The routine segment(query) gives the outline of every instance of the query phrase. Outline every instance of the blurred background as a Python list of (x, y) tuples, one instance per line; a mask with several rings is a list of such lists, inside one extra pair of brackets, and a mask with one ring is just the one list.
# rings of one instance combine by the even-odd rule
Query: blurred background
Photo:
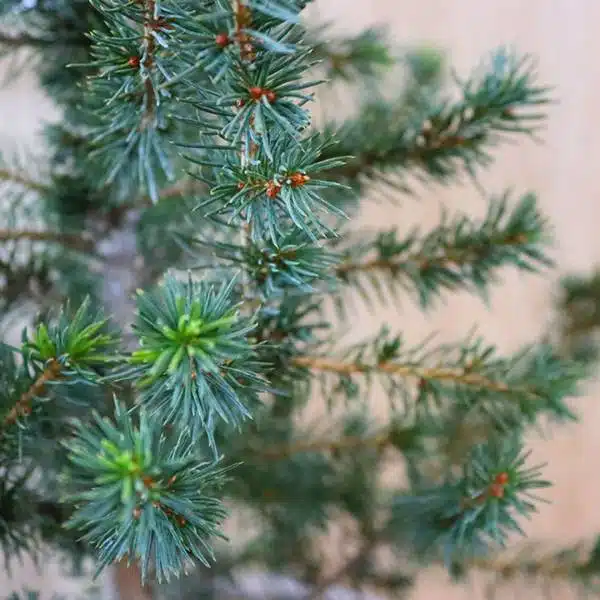
[[(599, 36), (600, 4), (597, 0), (453, 0), (420, 0), (416, 2), (385, 0), (318, 0), (312, 11), (317, 20), (332, 22), (340, 32), (357, 32), (371, 25), (388, 24), (392, 38), (401, 46), (431, 45), (444, 52), (448, 63), (460, 74), (468, 73), (489, 51), (504, 44), (538, 57), (540, 81), (553, 87), (556, 104), (549, 108), (549, 116), (541, 144), (526, 142), (500, 150), (495, 166), (480, 177), (487, 192), (495, 193), (511, 185), (518, 195), (528, 190), (538, 192), (542, 207), (555, 228), (557, 269), (545, 277), (513, 276), (508, 272), (485, 306), (479, 299), (459, 294), (449, 295), (446, 306), (424, 315), (409, 302), (373, 314), (362, 313), (355, 335), (374, 331), (382, 321), (414, 338), (437, 330), (443, 338), (456, 339), (477, 325), (482, 335), (496, 342), (501, 350), (512, 350), (545, 331), (554, 305), (558, 278), (568, 273), (588, 273), (600, 263), (600, 178), (597, 170), (600, 163), (600, 126), (595, 122), (600, 92)], [(600, 386), (590, 386), (586, 397), (577, 400), (581, 423), (552, 429), (544, 441), (537, 436), (531, 441), (537, 460), (548, 463), (544, 475), (554, 483), (550, 502), (527, 526), (527, 532), (540, 541), (563, 547), (600, 532), (600, 476), (596, 465), (600, 450)], [(367, 225), (397, 224), (403, 229), (419, 222), (424, 228), (437, 222), (442, 206), (481, 215), (486, 208), (477, 189), (468, 183), (447, 189), (433, 188), (422, 192), (421, 197), (403, 199), (401, 205), (371, 204), (362, 218)], [(19, 139), (24, 149), (35, 147), (40, 124), (56, 116), (50, 103), (36, 87), (34, 76), (24, 72), (0, 88), (0, 146)], [(415, 593), (415, 600), (485, 598), (484, 590), (449, 586), (446, 573), (430, 571), (423, 575)], [(25, 564), (19, 576), (32, 589), (73, 589), (59, 572), (41, 575)], [(534, 597), (530, 589), (512, 590), (508, 597)], [(570, 598), (569, 591), (556, 589), (553, 598)], [(0, 592), (4, 588), (0, 574)]]

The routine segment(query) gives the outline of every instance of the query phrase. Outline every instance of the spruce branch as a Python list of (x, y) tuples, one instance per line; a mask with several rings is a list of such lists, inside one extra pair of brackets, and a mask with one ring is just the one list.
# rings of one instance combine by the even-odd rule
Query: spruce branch
[[(73, 384), (83, 380), (89, 385), (101, 381), (103, 368), (114, 363), (118, 359), (115, 352), (118, 338), (114, 333), (107, 331), (107, 321), (100, 314), (94, 315), (91, 311), (90, 302), (87, 298), (76, 311), (71, 311), (70, 307), (63, 308), (59, 314), (47, 324), (41, 323), (36, 327), (31, 336), (24, 335), (24, 340), (20, 351), (24, 363), (19, 367), (15, 361), (14, 350), (3, 347), (1, 356), (3, 365), (12, 367), (19, 377), (9, 385), (2, 403), (7, 405), (7, 411), (1, 422), (5, 428), (13, 424), (21, 417), (31, 414), (34, 400), (47, 394), (51, 385), (63, 381)], [(22, 390), (12, 406), (8, 407), (12, 390)], [(63, 397), (68, 400), (68, 386), (64, 386)], [(25, 379), (31, 381), (24, 390), (23, 383)]]
[(448, 474), (447, 480), (440, 485), (398, 494), (393, 504), (391, 517), (384, 525), (369, 531), (355, 555), (317, 585), (309, 596), (311, 600), (318, 600), (333, 585), (352, 575), (368, 564), (370, 555), (380, 546), (391, 542), (405, 549), (408, 542), (419, 559), (431, 552), (436, 553), (443, 552), (446, 566), (457, 569), (464, 565), (487, 561), (480, 558), (492, 543), (503, 545), (509, 531), (522, 532), (514, 517), (515, 513), (525, 517), (535, 508), (532, 503), (534, 490), (546, 488), (549, 484), (539, 478), (541, 468), (526, 466), (528, 454), (522, 452), (520, 441), (500, 442), (489, 442), (473, 447), (459, 474)]
[[(323, 195), (323, 190), (347, 191), (346, 186), (330, 180), (324, 175), (330, 170), (345, 163), (345, 157), (340, 156), (329, 160), (320, 160), (319, 156), (326, 145), (334, 145), (334, 141), (319, 134), (312, 134), (303, 138), (301, 143), (285, 132), (279, 136), (274, 135), (268, 147), (263, 144), (254, 150), (252, 163), (244, 164), (237, 157), (225, 156), (223, 168), (218, 172), (216, 185), (211, 189), (211, 195), (200, 207), (214, 207), (206, 215), (227, 217), (229, 221), (241, 218), (250, 225), (253, 241), (267, 239), (275, 242), (289, 232), (299, 228), (313, 241), (333, 235), (333, 230), (324, 217), (329, 213), (345, 218), (343, 211), (329, 203)], [(189, 157), (192, 162), (203, 162)], [(258, 134), (249, 132), (249, 136)]]
[(536, 83), (534, 65), (529, 56), (521, 57), (499, 50), (479, 69), (464, 81), (456, 80), (463, 97), (457, 101), (423, 97), (418, 109), (412, 113), (403, 114), (404, 106), (378, 100), (364, 106), (356, 119), (345, 124), (339, 133), (340, 147), (324, 154), (323, 158), (333, 158), (337, 151), (355, 158), (331, 175), (336, 179), (355, 184), (365, 181), (385, 180), (384, 173), (389, 172), (398, 174), (402, 181), (398, 189), (407, 190), (404, 173), (426, 180), (433, 180), (446, 183), (464, 170), (474, 177), (477, 169), (491, 165), (492, 159), (489, 149), (508, 140), (511, 135), (518, 134), (535, 135), (544, 116), (536, 111), (549, 102), (547, 90)]
[(240, 314), (240, 305), (233, 301), (234, 279), (219, 286), (204, 282), (182, 282), (170, 276), (163, 284), (148, 292), (139, 291), (137, 297), (137, 318), (134, 329), (141, 346), (128, 358), (133, 368), (124, 372), (123, 377), (135, 379), (140, 401), (160, 422), (169, 423), (188, 428), (196, 435), (206, 434), (212, 448), (216, 450), (214, 435), (217, 419), (235, 427), (243, 421), (251, 416), (247, 404), (257, 404), (257, 392), (264, 390), (261, 367), (254, 358), (255, 351), (247, 337), (255, 327), (254, 316), (247, 317)]
[(540, 478), (541, 466), (531, 467), (527, 465), (529, 454), (523, 451), (523, 445), (517, 434), (495, 439), (475, 446), (463, 464), (462, 472), (449, 472), (444, 481), (437, 483), (423, 482), (414, 489), (397, 495), (392, 505), (392, 515), (386, 527), (389, 538), (402, 547), (408, 544), (417, 557), (424, 558), (443, 552), (445, 564), (449, 567), (474, 558), (487, 555), (490, 545), (504, 546), (509, 533), (516, 532), (525, 535), (516, 520), (517, 516), (526, 517), (536, 510), (534, 502), (542, 500), (536, 495), (536, 490), (548, 487), (549, 483)]
[[(88, 384), (96, 382), (100, 379), (99, 371), (105, 366), (114, 362), (117, 337), (112, 333), (106, 331), (107, 320), (91, 312), (89, 299), (86, 299), (76, 311), (72, 312), (69, 307), (64, 308), (49, 325), (39, 324), (31, 336), (25, 336), (21, 351), (25, 364), (21, 367), (17, 366), (12, 349), (2, 347), (2, 364), (13, 369), (17, 374), (21, 373), (22, 377), (33, 380), (21, 393), (2, 419), (2, 424), (4, 429), (13, 424), (21, 417), (29, 415), (32, 411), (34, 399), (43, 397), (48, 391), (49, 385), (60, 380), (69, 380), (73, 383), (84, 378)], [(9, 398), (12, 390), (22, 388), (21, 382), (16, 380), (7, 388)], [(7, 405), (8, 397), (2, 402)], [(35, 375), (29, 374), (31, 369)]]
[(297, 353), (289, 358), (291, 366), (315, 378), (319, 373), (339, 378), (336, 393), (352, 397), (356, 392), (355, 376), (361, 376), (369, 387), (375, 379), (381, 380), (390, 399), (400, 399), (408, 410), (424, 411), (428, 415), (444, 406), (452, 406), (454, 401), (480, 414), (494, 415), (499, 423), (516, 425), (520, 422), (534, 422), (540, 412), (547, 412), (559, 419), (571, 419), (575, 417), (566, 400), (578, 394), (580, 382), (586, 377), (586, 369), (579, 363), (562, 357), (552, 346), (545, 344), (524, 348), (512, 356), (502, 357), (497, 355), (497, 350), (480, 339), (467, 339), (463, 343), (429, 348), (429, 344), (423, 344), (409, 350), (399, 336), (391, 337), (385, 328), (375, 340), (357, 345), (349, 350), (339, 359), (323, 356)]
[(358, 77), (373, 77), (379, 75), (387, 68), (391, 67), (396, 62), (392, 54), (385, 30), (377, 27), (369, 28), (354, 36), (334, 39), (326, 26), (313, 33), (314, 39), (311, 44), (315, 53), (324, 64), (328, 80), (339, 80), (350, 82)]
[[(105, 28), (91, 32), (93, 61), (78, 66), (93, 70), (88, 82), (88, 93), (83, 108), (96, 125), (88, 136), (87, 143), (91, 150), (87, 158), (92, 160), (100, 158), (104, 173), (103, 184), (118, 192), (119, 196), (131, 199), (142, 190), (156, 203), (160, 187), (174, 179), (174, 152), (170, 143), (177, 130), (173, 115), (168, 111), (174, 104), (174, 95), (161, 90), (162, 84), (173, 79), (179, 71), (187, 66), (178, 53), (170, 52), (169, 45), (183, 31), (175, 25), (183, 14), (172, 2), (158, 2), (151, 0), (130, 3), (124, 6), (114, 0), (94, 0), (93, 4), (105, 21)], [(175, 93), (187, 84), (184, 79), (170, 92)]]
[(428, 307), (442, 290), (453, 291), (465, 289), (484, 294), (496, 280), (496, 273), (505, 266), (513, 266), (520, 270), (535, 272), (541, 267), (551, 266), (552, 262), (543, 251), (550, 238), (547, 224), (539, 212), (534, 194), (526, 194), (511, 208), (508, 194), (491, 200), (485, 217), (480, 222), (462, 214), (452, 218), (443, 217), (441, 223), (428, 233), (422, 234), (416, 229), (400, 240), (395, 230), (381, 233), (372, 241), (354, 244), (336, 268), (336, 273), (342, 281), (357, 285), (364, 296), (369, 297), (361, 282), (370, 283), (383, 301), (381, 290), (388, 289), (394, 294), (397, 286), (404, 288), (411, 287), (416, 290), (421, 306)]
[[(242, 227), (241, 240), (238, 244), (203, 239), (197, 236), (185, 235), (178, 236), (181, 246), (197, 261), (196, 268), (208, 269), (215, 267), (215, 257), (221, 260), (226, 268), (232, 267), (243, 269), (253, 284), (259, 291), (263, 300), (275, 297), (286, 291), (301, 290), (307, 292), (314, 291), (321, 281), (328, 281), (334, 285), (333, 267), (338, 261), (336, 256), (320, 244), (316, 244), (301, 230), (292, 231), (275, 242), (269, 239), (252, 241), (251, 232)], [(254, 293), (250, 291), (244, 295), (250, 302)]]
[(69, 451), (70, 465), (65, 481), (72, 494), (67, 499), (76, 503), (76, 509), (69, 522), (69, 527), (84, 530), (84, 538), (98, 549), (100, 569), (123, 559), (140, 562), (142, 582), (146, 582), (150, 572), (154, 571), (159, 582), (178, 576), (188, 560), (197, 560), (208, 566), (214, 555), (208, 544), (210, 538), (221, 535), (218, 529), (226, 514), (221, 502), (212, 496), (223, 483), (226, 470), (208, 461), (203, 461), (194, 449), (193, 440), (183, 432), (170, 437), (164, 435), (162, 422), (150, 421), (145, 413), (141, 413), (138, 424), (134, 423), (127, 409), (115, 400), (115, 424), (94, 414), (93, 428), (81, 422), (76, 422), (73, 439), (66, 444)]
[[(107, 279), (114, 288), (124, 273), (141, 288), (168, 266), (182, 267), (180, 248), (164, 243), (163, 234), (176, 228), (184, 242), (200, 247), (206, 275), (200, 284), (167, 276), (161, 285), (138, 293), (133, 334), (139, 345), (123, 356), (108, 321), (84, 308), (36, 326), (23, 343), (17, 366), (0, 352), (0, 400), (10, 425), (32, 410), (22, 427), (3, 432), (0, 461), (13, 458), (9, 442), (58, 423), (62, 431), (37, 446), (53, 447), (60, 436), (70, 461), (64, 479), (56, 479), (56, 457), (32, 460), (50, 484), (60, 483), (69, 524), (83, 534), (82, 544), (96, 551), (101, 566), (132, 561), (134, 577), (166, 579), (185, 571), (192, 562), (213, 562), (212, 539), (221, 535), (225, 496), (251, 511), (260, 532), (235, 560), (219, 560), (224, 571), (255, 558), (271, 567), (303, 568), (316, 594), (343, 578), (359, 584), (375, 579), (373, 554), (381, 542), (438, 561), (441, 545), (448, 565), (464, 564), (519, 527), (516, 514), (529, 515), (539, 500), (531, 493), (547, 484), (526, 463), (520, 434), (541, 414), (573, 418), (566, 399), (577, 392), (582, 372), (546, 343), (501, 357), (494, 346), (472, 338), (456, 344), (407, 348), (401, 338), (384, 333), (343, 353), (334, 349), (325, 298), (348, 282), (360, 289), (364, 280), (417, 289), (423, 305), (441, 291), (486, 290), (506, 265), (532, 271), (551, 263), (545, 253), (548, 229), (531, 194), (510, 207), (507, 196), (492, 201), (484, 219), (444, 218), (437, 229), (404, 237), (390, 231), (359, 245), (334, 242), (344, 207), (365, 182), (393, 184), (405, 192), (409, 176), (443, 183), (491, 164), (493, 147), (517, 134), (534, 136), (542, 117), (534, 112), (547, 101), (547, 92), (536, 84), (531, 62), (499, 51), (482, 71), (459, 83), (459, 100), (441, 98), (438, 87), (441, 61), (432, 54), (409, 58), (411, 85), (393, 101), (370, 101), (338, 133), (309, 131), (315, 57), (327, 56), (325, 70), (342, 79), (371, 76), (393, 60), (377, 30), (315, 48), (299, 19), (307, 0), (90, 0), (36, 3), (31, 33), (51, 37), (61, 68), (39, 64), (49, 88), (62, 88), (64, 57), (73, 55), (61, 37), (85, 40), (76, 56), (87, 63), (86, 78), (69, 69), (69, 82), (82, 81), (63, 108), (69, 127), (54, 130), (55, 169), (48, 192), (0, 171), (0, 179), (46, 194), (62, 210), (77, 204), (77, 216), (110, 213), (108, 228), (133, 243)], [(316, 439), (313, 429), (298, 424), (315, 380), (322, 382), (323, 399), (362, 401), (371, 382), (382, 386), (395, 410), (398, 397), (406, 403), (401, 421), (374, 425), (365, 413), (353, 415), (327, 439)], [(361, 536), (357, 555), (328, 579), (313, 552), (314, 528), (324, 528), (340, 513), (352, 520)], [(403, 454), (410, 488), (394, 491), (389, 511), (378, 502), (390, 497), (378, 482), (385, 450)], [(117, 402), (114, 420), (90, 414), (91, 395), (103, 402), (114, 380), (121, 381), (129, 409)], [(0, 230), (0, 239), (76, 243), (67, 233)], [(223, 450), (227, 463), (248, 462), (228, 489), (218, 460)], [(137, 248), (143, 248), (145, 280), (138, 278), (133, 221), (141, 214)], [(201, 220), (180, 225), (197, 195)], [(9, 289), (12, 256), (0, 263)], [(61, 249), (53, 244), (31, 245), (50, 256)], [(63, 438), (66, 421), (76, 423), (73, 437)], [(480, 438), (492, 439), (466, 456)], [(183, 159), (193, 166), (187, 181)], [(9, 252), (26, 244), (6, 244)]]

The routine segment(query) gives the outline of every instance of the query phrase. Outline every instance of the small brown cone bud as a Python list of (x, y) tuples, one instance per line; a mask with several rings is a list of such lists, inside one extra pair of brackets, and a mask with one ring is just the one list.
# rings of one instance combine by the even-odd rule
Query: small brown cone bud
[(498, 498), (498, 499), (503, 498), (505, 492), (504, 487), (502, 484), (496, 483), (494, 483), (490, 485), (489, 490), (489, 494), (491, 497)]
[(231, 43), (231, 41), (226, 33), (219, 33), (215, 38), (215, 42), (217, 46), (221, 48), (225, 48), (227, 46)]

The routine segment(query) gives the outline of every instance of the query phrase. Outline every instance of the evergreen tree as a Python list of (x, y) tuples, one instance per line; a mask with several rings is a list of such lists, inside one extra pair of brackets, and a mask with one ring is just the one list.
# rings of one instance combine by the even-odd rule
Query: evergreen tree
[[(316, 599), (336, 584), (397, 594), (409, 590), (419, 568), (440, 562), (456, 577), (475, 567), (497, 568), (495, 555), (538, 505), (537, 491), (547, 486), (542, 470), (529, 460), (524, 435), (541, 420), (574, 418), (567, 402), (587, 375), (586, 361), (550, 339), (537, 340), (513, 355), (501, 355), (492, 341), (470, 334), (450, 345), (404, 338), (401, 331), (383, 329), (348, 347), (341, 338), (352, 302), (389, 303), (407, 292), (425, 311), (447, 294), (463, 290), (485, 295), (506, 266), (532, 272), (550, 266), (550, 229), (532, 193), (491, 195), (484, 218), (450, 215), (429, 231), (365, 231), (351, 227), (366, 194), (395, 199), (425, 183), (450, 184), (492, 165), (494, 146), (537, 133), (548, 98), (530, 58), (498, 49), (467, 78), (445, 85), (443, 63), (434, 51), (397, 54), (382, 31), (373, 29), (347, 39), (335, 38), (328, 27), (305, 26), (306, 0), (4, 0), (0, 9), (0, 48), (16, 66), (36, 67), (41, 84), (61, 109), (61, 122), (45, 127), (48, 155), (37, 157), (38, 171), (7, 156), (0, 170), (4, 226), (0, 231), (0, 314), (8, 332), (15, 319), (28, 322), (19, 342), (0, 346), (0, 542), (8, 567), (19, 555), (39, 556), (40, 545), (49, 545), (77, 564), (89, 556), (99, 569), (127, 562), (158, 595), (180, 599), (223, 593), (233, 575), (250, 566), (291, 576), (303, 586), (299, 594)], [(356, 102), (347, 120), (311, 119), (314, 89), (341, 89)], [(347, 527), (353, 556), (335, 569), (324, 560), (322, 539), (338, 526)], [(545, 571), (531, 557), (501, 567), (502, 576)], [(594, 556), (587, 562), (562, 565), (562, 572), (588, 580), (597, 572)], [(378, 92), (386, 72), (403, 69), (405, 84), (391, 95)], [(390, 410), (374, 411), (374, 401), (384, 397)]]

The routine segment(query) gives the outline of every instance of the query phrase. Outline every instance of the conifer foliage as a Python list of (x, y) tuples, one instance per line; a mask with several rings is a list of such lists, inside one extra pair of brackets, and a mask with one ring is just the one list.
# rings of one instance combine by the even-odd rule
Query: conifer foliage
[[(441, 561), (456, 575), (492, 557), (542, 501), (536, 491), (549, 485), (541, 468), (529, 459), (523, 435), (542, 419), (573, 419), (569, 401), (586, 375), (585, 365), (547, 340), (536, 341), (513, 355), (501, 355), (493, 343), (471, 335), (448, 346), (406, 338), (386, 327), (349, 348), (338, 336), (357, 293), (370, 304), (395, 302), (405, 292), (427, 308), (459, 289), (486, 295), (506, 267), (532, 272), (550, 266), (550, 229), (532, 193), (491, 195), (484, 218), (449, 214), (432, 230), (358, 232), (352, 225), (366, 191), (381, 197), (410, 194), (419, 182), (450, 184), (490, 166), (495, 145), (537, 133), (549, 97), (530, 59), (499, 50), (450, 91), (442, 85), (443, 64), (432, 51), (396, 56), (383, 32), (374, 28), (344, 40), (303, 18), (308, 0), (14, 0), (0, 7), (0, 51), (39, 73), (41, 83), (61, 109), (61, 120), (45, 129), (48, 152), (38, 173), (8, 157), (0, 167), (4, 228), (0, 230), (0, 310), (3, 322), (27, 321), (20, 342), (0, 346), (0, 545), (8, 562), (48, 544), (69, 559), (91, 558), (100, 570), (126, 560), (157, 593), (186, 595), (176, 580), (182, 574), (201, 574), (194, 598), (212, 581), (252, 564), (298, 577), (315, 599), (332, 584), (406, 591), (419, 567)], [(324, 568), (318, 543), (333, 526), (351, 521), (356, 555), (336, 572)], [(316, 125), (312, 115), (314, 90), (340, 86), (357, 102), (347, 120)], [(392, 99), (376, 92), (383, 72), (404, 66), (406, 84)], [(393, 571), (376, 560), (381, 547), (394, 550)], [(391, 407), (386, 418), (375, 418), (372, 406), (383, 397)], [(110, 248), (133, 239), (129, 254), (111, 258)], [(112, 278), (124, 269), (129, 287)], [(366, 97), (357, 90), (367, 80), (372, 90)], [(392, 483), (378, 475), (393, 469)], [(229, 516), (243, 525), (228, 529)]]

